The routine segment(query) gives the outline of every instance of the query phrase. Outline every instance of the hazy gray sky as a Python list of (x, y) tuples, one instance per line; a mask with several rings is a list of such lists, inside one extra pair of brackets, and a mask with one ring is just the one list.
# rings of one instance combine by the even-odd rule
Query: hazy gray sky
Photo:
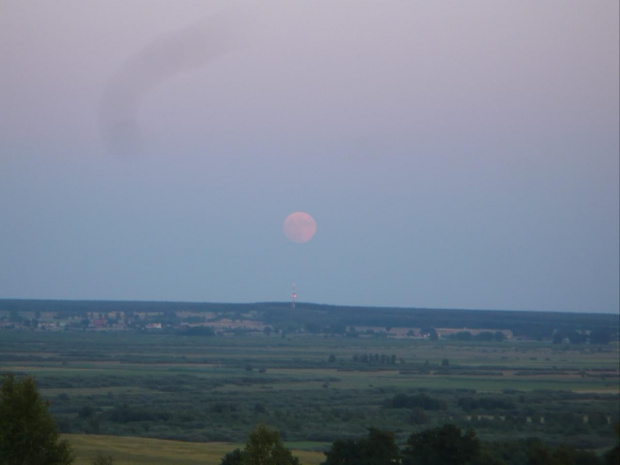
[[(286, 301), (295, 282), (300, 301), (334, 304), (604, 312), (619, 311), (619, 5), (617, 1), (387, 1), (227, 2), (145, 0), (24, 2), (0, 2), (0, 298), (127, 299), (229, 302)], [(298, 210), (309, 212), (317, 222), (316, 236), (304, 245), (287, 241), (281, 229), (286, 215)]]

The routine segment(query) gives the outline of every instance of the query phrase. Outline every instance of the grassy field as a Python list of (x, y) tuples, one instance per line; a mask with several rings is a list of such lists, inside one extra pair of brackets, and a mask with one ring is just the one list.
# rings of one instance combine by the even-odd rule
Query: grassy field
[[(73, 447), (76, 457), (75, 465), (91, 465), (98, 452), (111, 456), (114, 460), (114, 465), (167, 465), (171, 464), (182, 465), (218, 465), (225, 454), (236, 448), (242, 448), (243, 444), (219, 443), (198, 443), (131, 437), (125, 437), (98, 435), (87, 435), (67, 434), (62, 437), (70, 441)], [(318, 465), (326, 458), (322, 453), (303, 450), (295, 450), (295, 444), (286, 444), (300, 460), (303, 465)]]
[[(320, 463), (321, 453), (335, 438), (360, 438), (372, 426), (396, 432), (400, 443), (411, 433), (451, 421), (461, 427), (474, 426), (480, 437), (490, 440), (538, 435), (556, 443), (565, 441), (590, 447), (607, 447), (614, 439), (611, 423), (619, 420), (619, 352), (617, 343), (602, 347), (522, 341), (487, 342), (430, 341), (417, 338), (359, 337), (315, 335), (257, 335), (197, 337), (131, 332), (65, 331), (61, 332), (3, 331), (0, 338), (0, 370), (35, 376), (42, 396), (51, 401), (51, 410), (63, 433), (69, 433), (84, 464), (98, 449), (119, 455), (116, 463), (217, 463), (228, 449), (246, 440), (250, 430), (259, 422), (276, 428), (299, 452), (302, 463)], [(435, 406), (416, 405), (400, 408), (390, 405), (397, 395), (430, 397)], [(473, 404), (477, 407), (465, 409), (462, 402)], [(148, 454), (157, 450), (157, 460)], [(503, 416), (506, 421), (489, 420)], [(545, 422), (529, 420), (545, 417)]]

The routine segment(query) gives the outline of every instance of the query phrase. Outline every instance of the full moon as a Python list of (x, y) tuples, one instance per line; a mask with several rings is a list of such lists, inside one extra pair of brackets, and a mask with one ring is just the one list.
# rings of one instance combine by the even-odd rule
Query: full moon
[(289, 240), (296, 243), (303, 243), (312, 239), (316, 232), (316, 223), (312, 216), (304, 212), (294, 212), (287, 216), (283, 224), (283, 229), (285, 237)]

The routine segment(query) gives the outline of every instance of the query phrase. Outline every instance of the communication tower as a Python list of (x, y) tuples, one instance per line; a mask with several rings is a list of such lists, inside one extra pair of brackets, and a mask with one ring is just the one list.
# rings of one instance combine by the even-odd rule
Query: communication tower
[(294, 309), (296, 308), (296, 303), (297, 295), (295, 287), (295, 285), (293, 282), (292, 287), (292, 291), (291, 298), (292, 296), (291, 304), (291, 308)]

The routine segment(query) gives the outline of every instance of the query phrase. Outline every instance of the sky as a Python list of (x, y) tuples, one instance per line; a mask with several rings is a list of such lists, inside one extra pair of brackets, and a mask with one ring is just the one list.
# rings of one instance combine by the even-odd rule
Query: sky
[[(0, 298), (236, 302), (289, 301), (294, 282), (299, 302), (347, 305), (619, 313), (619, 78), (619, 4), (615, 1), (534, 0), (444, 1), (237, 1), (85, 0), (40, 2), (0, 1)], [(294, 211), (308, 212), (316, 221), (316, 236), (302, 244), (286, 240), (282, 221)]]

